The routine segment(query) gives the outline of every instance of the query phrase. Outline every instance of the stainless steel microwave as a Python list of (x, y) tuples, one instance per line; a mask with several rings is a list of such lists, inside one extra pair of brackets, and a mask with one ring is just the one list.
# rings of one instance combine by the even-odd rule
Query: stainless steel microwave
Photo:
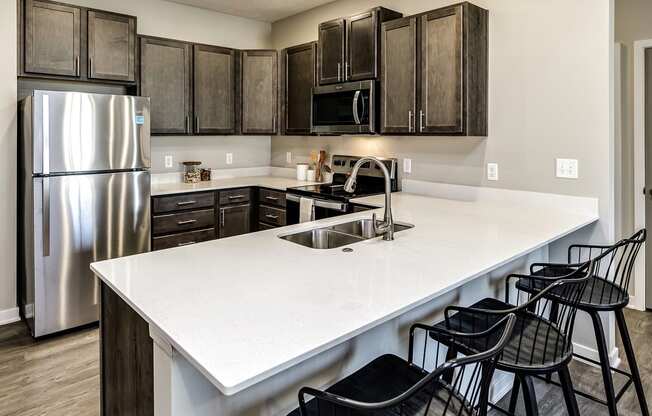
[(377, 132), (377, 102), (375, 81), (362, 81), (315, 87), (312, 91), (311, 120), (311, 132), (318, 134), (372, 134)]

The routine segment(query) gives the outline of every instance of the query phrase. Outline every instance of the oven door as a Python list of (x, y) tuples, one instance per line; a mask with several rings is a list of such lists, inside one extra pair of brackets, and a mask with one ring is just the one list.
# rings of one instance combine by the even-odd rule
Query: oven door
[[(316, 198), (307, 198), (313, 200), (313, 211), (311, 217), (311, 221), (343, 215), (350, 212), (349, 209), (350, 205), (344, 202), (334, 201)], [(288, 225), (297, 224), (300, 222), (300, 202), (301, 196), (289, 193), (286, 196), (286, 216)]]
[(376, 132), (375, 101), (375, 89), (373, 80), (360, 82), (318, 87), (313, 88), (311, 115), (311, 132), (319, 134), (368, 134)]

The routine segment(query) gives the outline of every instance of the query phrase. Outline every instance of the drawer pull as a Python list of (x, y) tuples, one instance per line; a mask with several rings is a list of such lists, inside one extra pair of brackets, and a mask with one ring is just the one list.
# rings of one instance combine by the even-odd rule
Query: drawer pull
[(177, 224), (178, 225), (186, 225), (195, 223), (198, 221), (195, 219), (191, 219), (193, 220), (178, 221)]
[(278, 215), (266, 214), (266, 218), (267, 218), (275, 220), (279, 219), (279, 216)]
[(266, 199), (269, 200), (274, 201), (278, 201), (279, 199), (280, 198), (270, 196), (266, 196)]
[(186, 246), (191, 245), (197, 243), (194, 241), (190, 241), (188, 242), (178, 243), (177, 246), (178, 247)]
[(245, 198), (245, 195), (236, 195), (232, 196), (228, 196), (229, 199), (240, 199)]
[(178, 201), (177, 206), (184, 206), (196, 204), (196, 201), (192, 200), (190, 201), (179, 202)]

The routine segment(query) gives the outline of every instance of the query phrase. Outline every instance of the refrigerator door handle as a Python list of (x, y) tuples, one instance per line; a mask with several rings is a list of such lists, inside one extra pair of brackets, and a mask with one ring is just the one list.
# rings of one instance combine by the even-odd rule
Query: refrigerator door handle
[(50, 145), (50, 124), (49, 95), (43, 95), (42, 100), (43, 98), (42, 106), (43, 104), (42, 113), (42, 134), (43, 140), (42, 147), (43, 145), (42, 162), (42, 173), (46, 175), (50, 173), (49, 161)]
[(43, 252), (43, 256), (46, 257), (50, 256), (50, 178), (44, 177), (42, 185), (42, 218)]

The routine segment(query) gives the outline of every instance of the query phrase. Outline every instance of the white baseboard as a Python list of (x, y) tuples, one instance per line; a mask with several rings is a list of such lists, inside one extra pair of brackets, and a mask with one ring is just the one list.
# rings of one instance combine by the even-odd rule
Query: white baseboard
[(641, 311), (646, 311), (646, 306), (643, 299), (639, 299), (634, 295), (630, 295), (630, 301), (627, 307), (634, 310)]
[[(580, 355), (594, 360), (599, 361), (599, 354), (597, 350), (577, 343), (573, 343), (574, 352)], [(612, 367), (617, 368), (621, 365), (621, 361), (618, 348), (614, 347), (609, 355), (609, 359)], [(591, 366), (595, 366), (595, 364), (579, 359), (578, 360)]]
[(0, 326), (5, 325), (12, 323), (17, 322), (20, 320), (19, 309), (17, 307), (13, 308), (4, 310), (0, 310)]

